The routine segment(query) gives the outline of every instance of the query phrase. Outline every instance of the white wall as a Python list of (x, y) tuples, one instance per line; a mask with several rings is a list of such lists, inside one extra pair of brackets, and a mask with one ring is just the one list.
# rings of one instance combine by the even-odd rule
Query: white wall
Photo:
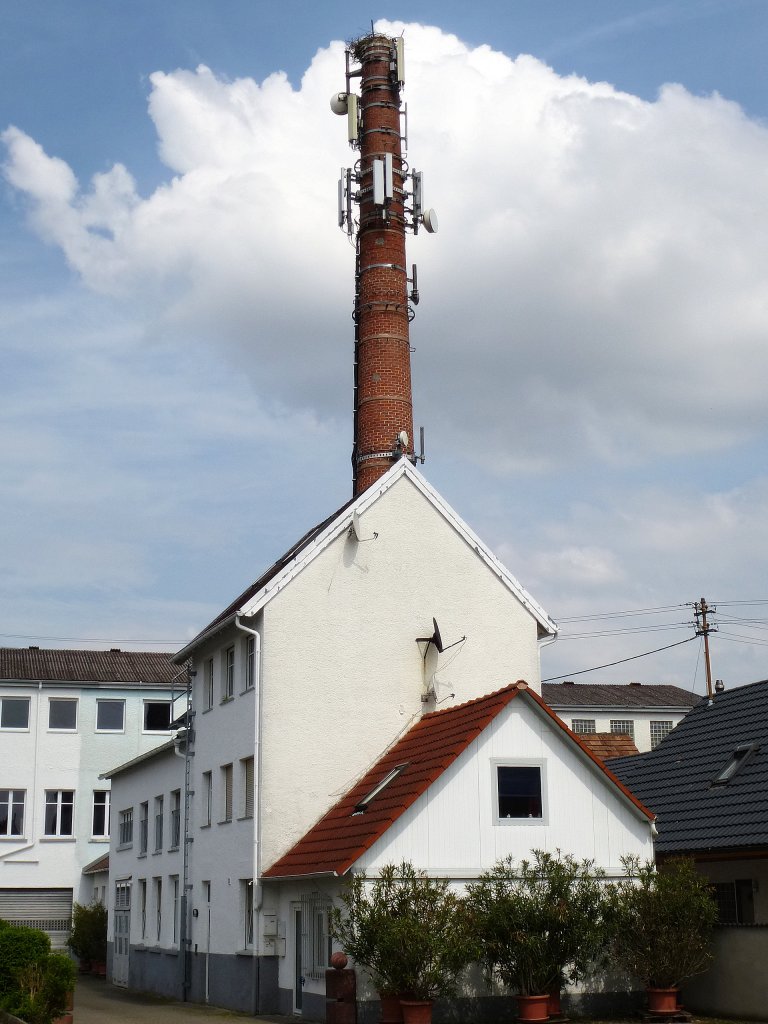
[(685, 716), (685, 712), (675, 711), (622, 708), (604, 709), (563, 707), (553, 704), (552, 708), (571, 729), (574, 719), (595, 720), (595, 731), (599, 733), (611, 733), (611, 720), (632, 720), (634, 724), (634, 740), (639, 752), (645, 752), (651, 749), (650, 722), (672, 722), (674, 728)]
[[(591, 859), (609, 875), (622, 876), (621, 857), (632, 854), (644, 860), (654, 857), (649, 821), (638, 813), (559, 730), (553, 727), (542, 713), (517, 697), (358, 862), (360, 868), (374, 874), (385, 864), (407, 859), (430, 872), (457, 878), (473, 878), (508, 854), (517, 859), (529, 856), (532, 849), (568, 852), (578, 859)], [(543, 820), (498, 822), (496, 818), (494, 776), (497, 761), (505, 763), (541, 763), (545, 780), (545, 808)]]
[[(408, 478), (402, 476), (360, 517), (363, 535), (377, 538), (360, 544), (345, 534), (331, 544), (264, 608), (263, 685), (263, 866), (267, 866), (287, 850), (398, 735), (435, 704), (420, 701), (423, 690), (433, 684), (441, 708), (476, 697), (522, 678), (540, 689), (536, 620)], [(431, 647), (426, 667), (416, 638), (431, 636), (436, 617), (446, 646), (466, 635), (466, 641), (439, 656)]]

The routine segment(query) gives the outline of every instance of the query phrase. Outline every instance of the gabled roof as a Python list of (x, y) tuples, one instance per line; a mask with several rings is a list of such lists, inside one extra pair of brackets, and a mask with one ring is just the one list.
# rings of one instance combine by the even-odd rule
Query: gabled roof
[(576, 707), (609, 707), (678, 710), (683, 711), (693, 707), (700, 701), (701, 697), (679, 687), (667, 684), (643, 684), (634, 682), (627, 684), (591, 684), (566, 681), (561, 683), (542, 683), (542, 696), (549, 705), (557, 709)]
[[(717, 693), (712, 701), (702, 700), (653, 751), (633, 757), (610, 761), (610, 768), (657, 814), (659, 835), (655, 843), (657, 852), (662, 854), (768, 848), (768, 684), (768, 680)], [(753, 743), (757, 745), (726, 784), (712, 785), (713, 781), (730, 761), (737, 747)]]
[(354, 512), (361, 515), (402, 477), (407, 476), (429, 501), (470, 545), (538, 622), (540, 635), (556, 635), (558, 626), (457, 514), (427, 482), (405, 457), (398, 461), (374, 484), (310, 530), (286, 552), (175, 656), (174, 660), (179, 663), (187, 658), (201, 644), (234, 622), (236, 617), (255, 615), (295, 576), (335, 539), (351, 527)]
[(638, 749), (632, 737), (627, 734), (604, 733), (579, 734), (580, 739), (590, 750), (604, 761), (609, 758), (614, 758), (634, 755), (638, 753)]
[(69, 650), (28, 647), (24, 648), (0, 648), (0, 680), (17, 682), (32, 681), (71, 683), (106, 683), (153, 685), (168, 688), (172, 684), (181, 689), (186, 683), (170, 654), (160, 652), (108, 650)]
[[(521, 698), (530, 702), (564, 733), (636, 810), (650, 819), (654, 816), (607, 770), (605, 766), (522, 680), (488, 695), (454, 707), (426, 714), (400, 739), (363, 776), (313, 827), (295, 846), (264, 873), (264, 878), (280, 878), (318, 874), (343, 875), (438, 778), (511, 701)], [(394, 775), (390, 782), (375, 795), (362, 813), (355, 812), (389, 775)]]

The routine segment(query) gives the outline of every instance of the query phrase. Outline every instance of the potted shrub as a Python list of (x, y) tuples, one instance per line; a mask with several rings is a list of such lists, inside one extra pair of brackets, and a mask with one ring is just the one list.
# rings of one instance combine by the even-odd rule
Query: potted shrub
[(559, 1013), (559, 994), (563, 984), (580, 980), (587, 974), (607, 944), (605, 905), (606, 899), (600, 873), (594, 870), (591, 862), (577, 862), (572, 856), (533, 851), (533, 861), (523, 860), (518, 866), (511, 857), (500, 861), (469, 888), (468, 904), (482, 962), (488, 972), (518, 994), (518, 1012), (521, 1020), (546, 1020), (548, 1016)]
[(455, 990), (458, 975), (472, 958), (474, 946), (470, 938), (462, 899), (451, 889), (447, 880), (432, 879), (408, 862), (386, 865), (378, 877), (369, 880), (363, 873), (352, 877), (341, 895), (343, 910), (335, 907), (331, 916), (331, 932), (348, 955), (369, 971), (382, 1000), (382, 1011), (392, 1020), (392, 998), (398, 997), (406, 1021), (431, 1019), (431, 1004), (435, 998), (452, 994)]
[(650, 1009), (654, 1011), (675, 1012), (679, 984), (705, 969), (712, 958), (709, 948), (717, 913), (708, 881), (696, 872), (693, 862), (690, 858), (676, 858), (665, 863), (657, 871), (652, 863), (641, 864), (635, 857), (624, 861), (627, 878), (615, 887), (613, 952), (616, 961), (646, 986)]

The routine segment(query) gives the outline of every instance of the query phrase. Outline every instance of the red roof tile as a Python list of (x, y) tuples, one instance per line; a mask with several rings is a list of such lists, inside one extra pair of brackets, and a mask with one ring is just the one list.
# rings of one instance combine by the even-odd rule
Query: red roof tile
[[(313, 827), (293, 848), (263, 873), (265, 878), (274, 878), (327, 873), (342, 875), (354, 864), (450, 765), (511, 701), (521, 695), (533, 701), (586, 755), (648, 819), (654, 817), (556, 715), (524, 681), (519, 682), (464, 704), (424, 715)], [(398, 765), (404, 768), (373, 800), (363, 813), (355, 813), (357, 807)]]
[(581, 741), (587, 746), (599, 757), (604, 760), (610, 758), (634, 755), (639, 752), (633, 738), (627, 734), (593, 733), (591, 734), (580, 734)]

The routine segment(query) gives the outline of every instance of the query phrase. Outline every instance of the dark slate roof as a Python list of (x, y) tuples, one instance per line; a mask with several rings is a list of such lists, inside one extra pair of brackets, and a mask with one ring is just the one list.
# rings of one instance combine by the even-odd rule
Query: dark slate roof
[(679, 687), (666, 684), (643, 684), (639, 683), (619, 684), (599, 684), (564, 682), (562, 683), (542, 683), (542, 695), (545, 701), (553, 707), (558, 708), (588, 706), (596, 708), (610, 706), (626, 708), (675, 708), (686, 709), (694, 707), (702, 698)]
[(272, 579), (290, 562), (295, 558), (309, 545), (339, 516), (356, 500), (354, 496), (325, 519), (313, 527), (276, 560), (262, 575), (251, 584), (205, 627), (175, 656), (177, 662), (184, 660), (195, 646), (205, 637), (216, 632), (219, 627), (224, 627), (240, 608), (269, 584)]
[[(610, 769), (658, 815), (656, 849), (659, 854), (768, 848), (768, 680), (717, 693), (712, 702), (703, 699), (654, 750), (644, 754), (609, 761)], [(725, 785), (712, 786), (712, 780), (726, 767), (736, 746), (753, 742), (760, 747), (747, 759)]]
[[(609, 786), (615, 786), (645, 817), (652, 818), (651, 814), (561, 720), (523, 680), (499, 690), (457, 706), (426, 714), (408, 730), (290, 850), (264, 872), (264, 877), (271, 878), (331, 873), (343, 875), (440, 776), (487, 726), (516, 698), (530, 701), (544, 713), (554, 728), (561, 730), (567, 742), (573, 742), (604, 776)], [(403, 769), (370, 803), (363, 813), (356, 813), (362, 802), (397, 766)]]
[(108, 650), (67, 650), (30, 648), (0, 648), (0, 681), (34, 681), (70, 683), (109, 683), (154, 685), (168, 688), (172, 683), (177, 689), (186, 683), (180, 674), (179, 666), (173, 663), (171, 654), (159, 652)]

